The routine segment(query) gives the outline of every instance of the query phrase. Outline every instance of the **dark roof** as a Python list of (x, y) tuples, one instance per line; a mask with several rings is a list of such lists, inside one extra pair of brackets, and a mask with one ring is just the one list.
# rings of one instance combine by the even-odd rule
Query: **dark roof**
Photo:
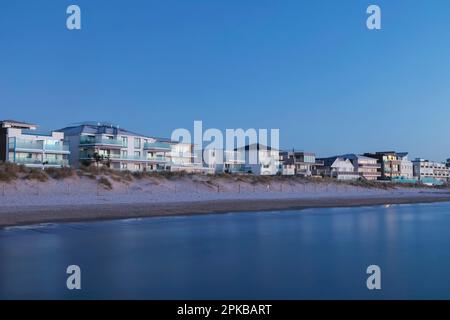
[(253, 143), (255, 144), (247, 145), (244, 147), (234, 148), (234, 151), (245, 149), (246, 151), (250, 150), (250, 146), (252, 146), (253, 149), (255, 145), (256, 145), (256, 150), (264, 149), (265, 150), (276, 150), (269, 146), (267, 146), (257, 143)]
[(404, 157), (406, 156), (410, 153), (406, 152), (400, 152), (396, 154), (399, 155), (397, 156)]
[(322, 161), (324, 162), (324, 166), (328, 166), (327, 167), (332, 165), (336, 160), (336, 159), (341, 158), (343, 157), (337, 156), (331, 156), (333, 157), (321, 158), (316, 158), (316, 161)]
[(350, 154), (345, 154), (340, 156), (341, 157), (345, 159), (353, 160), (360, 159), (366, 159), (377, 160), (376, 158), (370, 157), (364, 155)]

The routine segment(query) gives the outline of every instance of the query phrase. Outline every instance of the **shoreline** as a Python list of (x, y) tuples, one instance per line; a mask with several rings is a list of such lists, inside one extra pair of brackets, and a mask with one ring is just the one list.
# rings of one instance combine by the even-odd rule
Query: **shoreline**
[(34, 225), (48, 223), (92, 222), (96, 221), (159, 217), (200, 215), (209, 214), (223, 214), (233, 212), (246, 212), (302, 210), (312, 208), (327, 208), (373, 206), (384, 205), (407, 204), (450, 202), (450, 195), (436, 194), (428, 194), (400, 196), (349, 197), (304, 198), (300, 199), (249, 199), (191, 201), (146, 203), (85, 204), (73, 205), (27, 206), (16, 208), (3, 209), (0, 213), (0, 229), (8, 227)]

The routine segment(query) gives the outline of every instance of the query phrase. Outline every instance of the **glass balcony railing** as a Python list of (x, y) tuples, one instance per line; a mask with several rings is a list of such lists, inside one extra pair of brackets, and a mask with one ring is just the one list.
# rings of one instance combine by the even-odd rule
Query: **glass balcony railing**
[(9, 142), (9, 149), (11, 150), (22, 149), (43, 151), (61, 151), (68, 152), (69, 150), (69, 146), (57, 141), (54, 143), (49, 143), (48, 141), (40, 140), (25, 140), (12, 138)]
[(83, 145), (107, 145), (114, 146), (123, 147), (123, 141), (115, 139), (112, 139), (99, 137), (81, 136), (80, 139), (80, 144)]
[(69, 146), (64, 144), (44, 144), (44, 150), (49, 151), (55, 151), (68, 152), (69, 150)]
[(148, 157), (147, 159), (151, 161), (159, 161), (163, 162), (167, 161), (167, 158), (163, 156), (155, 156), (153, 157)]
[(144, 143), (144, 149), (147, 150), (161, 150), (170, 151), (171, 149), (171, 148), (170, 144), (161, 142), (156, 142), (152, 143)]
[(9, 148), (14, 150), (15, 149), (20, 149), (39, 150), (43, 150), (43, 141), (31, 141), (33, 140), (28, 141), (26, 140), (10, 139), (9, 144)]
[(170, 156), (180, 158), (195, 158), (198, 156), (194, 153), (188, 152), (176, 152), (172, 151), (170, 154)]
[(14, 162), (18, 164), (31, 165), (53, 165), (64, 166), (68, 166), (68, 160), (66, 159), (43, 159), (45, 160), (34, 158), (16, 158)]
[[(107, 155), (106, 154), (102, 155), (98, 155), (100, 156), (100, 161), (107, 161), (108, 159), (112, 161), (153, 161), (166, 162), (167, 158), (163, 156), (159, 156), (147, 157), (131, 155), (111, 154)], [(95, 155), (94, 153), (84, 152), (80, 152), (80, 159), (88, 160), (95, 160)]]
[(17, 158), (13, 161), (16, 163), (21, 164), (36, 164), (38, 165), (43, 163), (41, 159), (31, 158)]

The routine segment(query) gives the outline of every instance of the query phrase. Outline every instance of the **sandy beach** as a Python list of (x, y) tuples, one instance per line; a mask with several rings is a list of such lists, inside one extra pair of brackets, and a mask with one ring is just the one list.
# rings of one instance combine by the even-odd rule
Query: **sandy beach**
[(450, 201), (450, 191), (445, 189), (423, 188), (372, 188), (332, 182), (273, 179), (256, 183), (248, 181), (244, 178), (235, 179), (203, 176), (189, 176), (170, 179), (154, 177), (125, 182), (112, 181), (112, 189), (107, 189), (95, 180), (82, 177), (75, 177), (59, 180), (49, 180), (44, 182), (20, 180), (0, 185), (0, 227), (53, 222), (62, 222), (181, 215), (235, 212), (242, 211), (264, 211), (302, 209), (313, 207), (327, 207), (360, 206)]

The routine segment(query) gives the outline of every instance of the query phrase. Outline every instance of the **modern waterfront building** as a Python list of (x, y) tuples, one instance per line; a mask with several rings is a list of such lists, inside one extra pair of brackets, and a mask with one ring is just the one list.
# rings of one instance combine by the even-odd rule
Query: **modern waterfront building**
[(339, 179), (337, 180), (357, 180), (360, 178), (360, 174), (358, 173), (350, 159), (338, 156), (333, 157), (325, 158), (318, 158), (317, 161), (323, 161), (323, 166), (317, 171), (323, 176)]
[(408, 153), (406, 152), (402, 152), (404, 153), (397, 153), (397, 156), (400, 161), (400, 175), (402, 179), (414, 179), (413, 164), (408, 158)]
[(240, 151), (236, 150), (210, 149), (203, 150), (203, 155), (205, 166), (209, 167), (214, 173), (245, 174), (249, 174), (253, 173), (252, 168), (246, 164), (245, 156), (245, 152), (241, 150)]
[(160, 141), (155, 138), (135, 133), (107, 123), (82, 123), (82, 124), (70, 126), (60, 130), (65, 133), (65, 138), (69, 145), (71, 151), (70, 158), (70, 164), (75, 167), (93, 164), (105, 166), (118, 170), (143, 171), (166, 171), (170, 170), (170, 163), (168, 156), (172, 150), (172, 144), (177, 142), (167, 141)]
[(408, 160), (408, 153), (404, 152), (398, 153), (394, 151), (389, 151), (385, 152), (367, 153), (364, 155), (376, 159), (381, 166), (380, 171), (381, 174), (379, 178), (381, 180), (388, 180), (409, 179), (413, 179), (413, 166), (412, 162)]
[(223, 172), (240, 173), (249, 173), (257, 175), (276, 175), (281, 173), (280, 151), (272, 148), (270, 146), (266, 146), (256, 143), (255, 144), (247, 145), (243, 147), (236, 148), (230, 153), (225, 152), (224, 156), (225, 158)]
[(105, 166), (117, 170), (169, 172), (183, 171), (188, 172), (209, 172), (208, 169), (203, 167), (201, 162), (195, 161), (196, 157), (193, 151), (193, 144), (175, 141), (165, 138), (152, 137), (133, 132), (108, 123), (93, 123), (88, 122), (61, 129), (64, 133), (71, 151), (70, 162), (74, 167), (93, 164), (101, 166)]
[(284, 151), (280, 152), (280, 157), (282, 162), (283, 174), (286, 175), (298, 175), (306, 177), (314, 175), (318, 171), (318, 167), (319, 168), (323, 166), (323, 161), (316, 161), (316, 157), (315, 153), (310, 152), (296, 151)]
[(68, 158), (70, 154), (69, 148), (64, 142), (64, 133), (56, 131), (50, 132), (41, 132), (37, 131), (38, 125), (12, 120), (4, 120), (0, 122), (0, 161), (11, 162), (18, 164), (22, 164), (29, 167), (43, 168), (50, 167), (63, 167), (69, 165)]
[(355, 169), (355, 172), (357, 172), (361, 178), (367, 180), (371, 181), (376, 180), (381, 176), (381, 171), (380, 173), (381, 166), (378, 162), (377, 159), (365, 156), (353, 154), (348, 154), (340, 156), (345, 159), (349, 159), (352, 163)]
[(170, 159), (170, 171), (174, 172), (181, 171), (192, 173), (214, 173), (215, 169), (203, 165), (202, 156), (196, 154), (194, 149), (195, 145), (190, 143), (176, 142), (170, 142), (167, 140), (171, 145), (171, 151), (169, 155)]
[(417, 158), (412, 161), (413, 165), (414, 176), (420, 181), (425, 184), (431, 184), (433, 185), (438, 184), (442, 184), (443, 182), (447, 182), (450, 178), (450, 170), (445, 163), (436, 162), (423, 159)]

